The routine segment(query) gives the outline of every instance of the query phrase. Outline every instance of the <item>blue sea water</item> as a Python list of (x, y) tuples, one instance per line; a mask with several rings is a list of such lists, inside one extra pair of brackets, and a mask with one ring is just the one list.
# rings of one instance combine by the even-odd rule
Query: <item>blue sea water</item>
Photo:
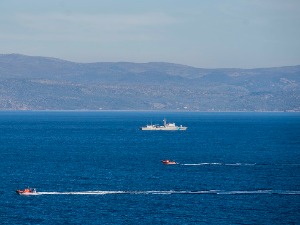
[[(300, 224), (300, 113), (212, 113), (138, 112), (0, 112), (0, 224), (225, 224)], [(165, 116), (168, 121), (188, 126), (188, 131), (140, 131), (139, 127), (151, 123), (161, 123)], [(15, 189), (22, 189), (28, 186), (36, 188), (39, 195), (29, 196), (20, 196), (15, 193)], [(178, 165), (164, 165), (160, 162), (165, 158), (177, 161)]]

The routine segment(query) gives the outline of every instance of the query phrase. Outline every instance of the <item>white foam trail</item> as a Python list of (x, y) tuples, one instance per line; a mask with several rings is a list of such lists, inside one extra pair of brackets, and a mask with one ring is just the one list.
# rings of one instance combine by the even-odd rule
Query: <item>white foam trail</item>
[(121, 194), (128, 193), (125, 191), (84, 191), (80, 192), (36, 192), (40, 195), (97, 195), (114, 194)]
[(182, 164), (180, 165), (187, 166), (202, 166), (203, 164), (202, 163), (198, 164), (200, 163), (196, 163), (194, 164)]
[(300, 191), (286, 191), (285, 194), (290, 195), (300, 195)]
[(252, 166), (256, 165), (255, 163), (251, 164), (252, 163), (220, 163), (214, 162), (212, 163), (206, 162), (204, 163), (188, 163), (182, 164), (180, 165), (189, 166), (198, 166), (213, 165), (218, 165), (233, 166)]
[(278, 190), (241, 190), (231, 191), (213, 190), (209, 190), (187, 191), (189, 190), (183, 191), (177, 191), (173, 190), (163, 191), (155, 190), (152, 190), (148, 191), (90, 191), (68, 192), (38, 192), (34, 195), (113, 195), (117, 194), (138, 195), (146, 195), (150, 194), (155, 195), (161, 195), (182, 194), (210, 194), (231, 195), (239, 195), (268, 194), (289, 195), (300, 195), (300, 191)]
[(231, 164), (224, 164), (227, 166), (241, 166), (243, 164), (239, 163), (235, 163)]
[(219, 194), (226, 194), (230, 195), (239, 194), (271, 194), (274, 192), (271, 190), (256, 190), (252, 191), (227, 191), (217, 193)]
[(222, 165), (222, 163), (196, 163), (192, 164), (182, 164), (180, 165), (191, 166), (196, 166), (211, 165)]

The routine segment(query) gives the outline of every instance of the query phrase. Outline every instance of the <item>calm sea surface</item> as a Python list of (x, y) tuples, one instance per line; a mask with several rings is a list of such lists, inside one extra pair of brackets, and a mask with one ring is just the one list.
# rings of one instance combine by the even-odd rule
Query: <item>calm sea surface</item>
[[(300, 113), (201, 113), (115, 112), (0, 112), (0, 224), (225, 224), (300, 224)], [(150, 122), (162, 124), (164, 116), (168, 121), (188, 126), (188, 131), (142, 131), (138, 128)], [(15, 193), (15, 189), (22, 189), (28, 186), (37, 188), (37, 196), (20, 196)], [(161, 165), (163, 158), (177, 161), (179, 165)]]

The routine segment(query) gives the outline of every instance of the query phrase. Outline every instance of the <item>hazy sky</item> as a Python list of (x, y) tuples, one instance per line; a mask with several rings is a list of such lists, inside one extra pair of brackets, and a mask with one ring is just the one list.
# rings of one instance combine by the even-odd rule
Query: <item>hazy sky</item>
[(0, 53), (4, 54), (11, 53), (54, 57), (79, 62), (125, 61), (136, 62), (155, 62), (159, 61), (177, 63), (206, 68), (234, 67), (247, 68), (279, 66), (300, 64), (300, 0), (0, 0)]

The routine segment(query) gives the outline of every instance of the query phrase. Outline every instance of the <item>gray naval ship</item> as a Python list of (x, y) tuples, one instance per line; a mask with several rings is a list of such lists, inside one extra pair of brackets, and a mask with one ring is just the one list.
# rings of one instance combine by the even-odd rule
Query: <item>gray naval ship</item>
[(144, 127), (139, 128), (142, 130), (163, 130), (170, 131), (181, 130), (185, 130), (188, 128), (181, 125), (179, 126), (174, 125), (176, 124), (174, 123), (168, 123), (167, 124), (166, 119), (162, 120), (164, 121), (164, 125), (163, 126), (159, 125), (147, 125)]

